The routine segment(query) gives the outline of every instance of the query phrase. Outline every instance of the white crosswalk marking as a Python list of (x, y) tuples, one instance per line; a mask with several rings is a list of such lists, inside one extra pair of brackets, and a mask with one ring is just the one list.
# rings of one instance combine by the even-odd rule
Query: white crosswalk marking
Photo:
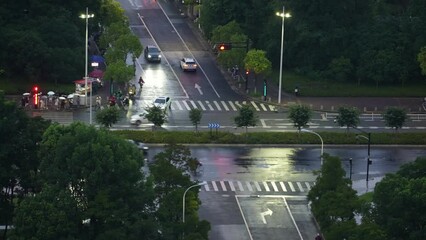
[(254, 107), (256, 111), (260, 111), (260, 110), (257, 106), (254, 101), (251, 101), (251, 103)]
[(214, 191), (218, 191), (218, 188), (215, 181), (212, 181), (212, 184)]
[(238, 186), (240, 191), (244, 191), (244, 189), (242, 183), (239, 181), (237, 181)]
[(198, 100), (198, 103), (203, 111), (206, 111), (206, 109), (200, 100), (199, 102)]
[(260, 103), (260, 105), (264, 111), (267, 111), (267, 109), (263, 103)]
[(277, 108), (273, 105), (268, 105), (270, 110), (271, 111), (275, 111), (276, 109)]
[(248, 103), (245, 101), (243, 101), (242, 104), (245, 105)]
[(221, 185), (223, 191), (227, 191), (227, 189), (225, 185), (224, 181), (220, 181), (220, 185)]
[(206, 191), (210, 191), (210, 188), (206, 181), (203, 182), (204, 186), (204, 187)]
[(183, 110), (183, 109), (179, 102), (177, 101), (175, 102), (179, 109), (179, 110)]
[(263, 186), (264, 185), (266, 191), (269, 192), (270, 190), (269, 185), (268, 187), (267, 182), (263, 182)]
[(226, 111), (229, 111), (229, 109), (226, 104), (225, 101), (221, 101), (221, 102), (223, 106)]
[(233, 110), (233, 111), (237, 111), (237, 109), (233, 103), (232, 101), (228, 101), (229, 104)]
[(278, 192), (278, 189), (275, 183), (276, 182), (271, 182), (273, 188), (275, 192)]
[(219, 111), (221, 111), (221, 108), (217, 101), (213, 101), (213, 102)]
[(231, 191), (234, 191), (235, 193), (235, 188), (232, 181), (228, 181), (228, 182), (230, 186)]
[(308, 182), (305, 182), (306, 188), (307, 186), (308, 192), (311, 188), (311, 187)]
[(210, 110), (213, 111), (214, 109), (208, 100), (207, 102), (206, 100), (206, 103)]
[(197, 108), (197, 107), (194, 101), (191, 100), (190, 102), (193, 107), (193, 108)]
[(288, 182), (289, 185), (292, 192), (295, 192), (295, 189), (292, 182)]
[(287, 190), (283, 182), (280, 182), (280, 185), (283, 191), (286, 192), (287, 192)]
[(301, 192), (304, 192), (304, 190), (300, 182), (298, 182), (296, 183), (299, 188)]
[(261, 190), (260, 186), (258, 182), (254, 182), (255, 186), (257, 190), (257, 191), (261, 191)]
[(246, 184), (249, 190), (249, 191), (253, 192), (253, 189), (250, 182), (248, 181), (247, 180)]
[(187, 101), (183, 101), (183, 103), (185, 106), (187, 110), (191, 110), (190, 106), (188, 105)]
[(236, 104), (238, 108), (242, 108), (242, 105), (238, 102), (240, 101), (236, 101), (235, 104), (235, 106)]

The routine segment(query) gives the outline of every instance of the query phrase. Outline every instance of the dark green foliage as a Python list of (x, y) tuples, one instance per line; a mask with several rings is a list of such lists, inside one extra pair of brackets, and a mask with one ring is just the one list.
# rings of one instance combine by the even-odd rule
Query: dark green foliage
[(308, 106), (304, 105), (291, 105), (289, 108), (289, 113), (288, 118), (292, 121), (294, 126), (300, 131), (301, 128), (307, 127), (312, 115), (312, 111)]
[(192, 109), (191, 109), (189, 113), (189, 117), (191, 121), (191, 123), (195, 126), (197, 133), (198, 131), (198, 126), (201, 120), (202, 116), (202, 111), (200, 109), (196, 108)]
[(418, 157), (415, 162), (405, 165), (395, 174), (389, 174), (380, 182), (376, 185), (373, 198), (374, 205), (373, 212), (373, 220), (385, 230), (392, 239), (405, 239), (410, 240), (425, 238), (425, 233), (424, 228), (426, 221), (423, 211), (426, 207), (426, 203), (424, 200), (426, 197), (426, 157)]
[(337, 124), (340, 126), (346, 126), (347, 130), (348, 132), (350, 128), (357, 127), (360, 121), (359, 117), (360, 113), (358, 109), (353, 107), (339, 107), (338, 111), (338, 115), (336, 118)]
[(248, 127), (251, 126), (256, 126), (258, 120), (258, 116), (256, 115), (255, 111), (251, 106), (247, 105), (243, 105), (239, 110), (239, 115), (234, 118), (234, 121), (237, 127), (245, 127), (247, 134)]
[(145, 118), (149, 121), (154, 124), (154, 127), (161, 127), (164, 123), (168, 122), (166, 120), (166, 114), (164, 110), (157, 106), (151, 106), (153, 107), (146, 108), (147, 113), (145, 116)]
[(383, 117), (385, 121), (386, 126), (393, 128), (396, 131), (401, 128), (402, 128), (404, 124), (408, 117), (406, 112), (404, 109), (396, 107), (389, 107), (383, 115)]
[(119, 109), (116, 107), (108, 107), (96, 112), (95, 121), (107, 128), (111, 127), (113, 124), (117, 123), (119, 119), (120, 113)]

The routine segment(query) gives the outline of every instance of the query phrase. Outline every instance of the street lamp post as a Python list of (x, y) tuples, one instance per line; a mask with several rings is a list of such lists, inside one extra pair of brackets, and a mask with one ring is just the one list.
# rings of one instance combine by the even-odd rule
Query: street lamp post
[(183, 195), (183, 203), (182, 218), (182, 222), (185, 223), (185, 201), (186, 193), (192, 188), (199, 186), (206, 185), (207, 183), (205, 182), (201, 182), (203, 183), (199, 183), (191, 186), (186, 189)]
[(323, 164), (323, 140), (321, 136), (317, 133), (311, 130), (305, 129), (302, 128), (301, 131), (304, 132), (311, 133), (319, 137), (321, 142), (321, 157), (320, 155), (321, 163), (321, 167)]
[(366, 139), (368, 142), (368, 147), (367, 164), (367, 171), (366, 180), (368, 184), (369, 178), (369, 167), (372, 162), (371, 163), (370, 157), (370, 153), (371, 137), (371, 133), (369, 132), (367, 133), (357, 128), (353, 128), (355, 129), (366, 134), (367, 134), (367, 138), (365, 135), (357, 135), (357, 137), (360, 137)]
[[(80, 17), (81, 18), (86, 20), (85, 39), (85, 45), (84, 43), (85, 49), (85, 105), (87, 106), (87, 99), (88, 79), (88, 45), (87, 47), (88, 41), (88, 19), (94, 17), (94, 14), (90, 14), (88, 13), (88, 9), (86, 6), (86, 14), (81, 14)], [(89, 107), (90, 115), (90, 124), (92, 124), (92, 106), (91, 102), (92, 92), (92, 87), (91, 85), (90, 92), (91, 90), (90, 97), (90, 109)]]
[(281, 47), (280, 60), (280, 64), (279, 83), (278, 100), (278, 104), (282, 103), (281, 102), (282, 83), (282, 77), (283, 59), (283, 53), (284, 35), (284, 23), (285, 23), (284, 19), (287, 17), (291, 17), (291, 16), (288, 12), (286, 15), (285, 11), (285, 7), (283, 5), (282, 13), (277, 12), (276, 15), (282, 17), (282, 22), (281, 41)]

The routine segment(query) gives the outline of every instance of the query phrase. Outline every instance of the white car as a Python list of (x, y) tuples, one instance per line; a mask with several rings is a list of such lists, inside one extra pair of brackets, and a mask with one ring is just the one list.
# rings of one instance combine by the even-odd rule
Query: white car
[(158, 107), (164, 111), (166, 111), (168, 107), (170, 110), (171, 106), (171, 98), (169, 97), (163, 96), (155, 99), (153, 103), (154, 106)]
[(143, 112), (140, 112), (131, 116), (130, 121), (131, 124), (140, 125), (143, 121), (144, 118), (145, 120), (145, 115), (148, 113), (145, 111), (141, 111)]
[(180, 62), (180, 66), (183, 71), (196, 71), (197, 69), (197, 65), (194, 59), (192, 58), (182, 58)]

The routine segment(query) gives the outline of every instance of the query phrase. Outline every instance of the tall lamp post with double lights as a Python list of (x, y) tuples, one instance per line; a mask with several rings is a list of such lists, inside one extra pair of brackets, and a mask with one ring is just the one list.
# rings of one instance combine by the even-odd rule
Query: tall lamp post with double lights
[(282, 78), (283, 58), (283, 53), (284, 35), (284, 23), (285, 23), (284, 19), (287, 18), (291, 17), (292, 16), (288, 13), (285, 13), (285, 8), (283, 5), (282, 12), (283, 13), (277, 12), (276, 15), (281, 17), (282, 19), (282, 23), (281, 42), (281, 46), (280, 61), (280, 65), (279, 82), (278, 101), (279, 105), (281, 102), (282, 82)]
[(321, 167), (323, 164), (323, 153), (324, 145), (322, 137), (320, 136), (321, 135), (311, 130), (305, 129), (301, 129), (302, 133), (303, 132), (311, 133), (319, 137), (321, 142), (321, 157), (320, 155), (321, 163)]
[(192, 188), (199, 186), (206, 185), (207, 183), (205, 182), (201, 182), (203, 183), (199, 183), (191, 186), (186, 189), (183, 195), (183, 203), (182, 218), (182, 222), (185, 223), (185, 201), (186, 193)]
[(369, 131), (368, 133), (359, 129), (355, 127), (353, 128), (365, 134), (367, 134), (367, 136), (363, 135), (357, 135), (358, 139), (360, 137), (366, 139), (368, 142), (368, 149), (367, 162), (367, 166), (366, 181), (368, 185), (369, 177), (369, 167), (372, 163), (372, 161), (370, 159), (370, 152), (371, 138), (371, 134)]
[[(85, 83), (85, 105), (87, 106), (87, 100), (88, 80), (88, 19), (94, 17), (94, 14), (89, 14), (88, 12), (88, 8), (86, 8), (86, 12), (85, 14), (81, 14), (80, 17), (81, 18), (86, 20), (85, 39)], [(90, 110), (89, 108), (90, 114), (90, 124), (92, 124), (92, 116), (91, 99), (91, 95), (90, 98)], [(92, 85), (90, 89), (91, 93), (89, 94), (92, 94)]]

